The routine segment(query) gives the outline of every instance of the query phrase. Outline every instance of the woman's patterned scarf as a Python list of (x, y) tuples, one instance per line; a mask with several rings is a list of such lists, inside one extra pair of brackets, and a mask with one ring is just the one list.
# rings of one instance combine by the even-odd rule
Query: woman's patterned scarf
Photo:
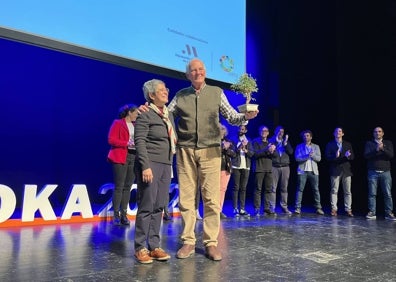
[(151, 103), (150, 103), (149, 107), (155, 111), (162, 119), (165, 123), (167, 127), (168, 135), (170, 140), (171, 148), (172, 153), (175, 154), (176, 152), (176, 148), (177, 138), (172, 124), (169, 118), (169, 113), (168, 108), (164, 105), (162, 112), (155, 104)]

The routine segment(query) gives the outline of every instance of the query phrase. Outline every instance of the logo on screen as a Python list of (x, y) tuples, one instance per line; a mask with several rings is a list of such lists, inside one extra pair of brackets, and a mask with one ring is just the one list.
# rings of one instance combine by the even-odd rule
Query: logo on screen
[(232, 72), (234, 69), (234, 63), (233, 59), (228, 56), (224, 55), (220, 57), (220, 65), (223, 70), (227, 72)]
[(181, 53), (186, 54), (187, 52), (187, 55), (191, 56), (193, 54), (194, 57), (198, 57), (198, 54), (196, 48), (193, 46), (191, 46), (187, 44), (185, 45), (186, 47), (186, 49), (181, 51), (183, 52)]

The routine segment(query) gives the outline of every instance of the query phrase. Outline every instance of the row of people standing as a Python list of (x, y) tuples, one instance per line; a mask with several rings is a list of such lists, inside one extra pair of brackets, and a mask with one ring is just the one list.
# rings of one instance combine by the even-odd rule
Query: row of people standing
[[(152, 80), (145, 83), (143, 89), (145, 98), (148, 103), (145, 108), (139, 107), (143, 113), (136, 118), (135, 129), (133, 127), (133, 119), (127, 118), (132, 113), (129, 106), (125, 107), (125, 116), (121, 116), (119, 122), (114, 122), (109, 134), (110, 151), (107, 159), (113, 163), (115, 178), (120, 177), (119, 183), (115, 185), (114, 195), (123, 189), (122, 198), (126, 197), (132, 183), (125, 177), (129, 162), (128, 158), (135, 154), (135, 170), (138, 187), (138, 209), (135, 227), (135, 257), (141, 263), (150, 263), (154, 260), (168, 260), (171, 256), (160, 247), (160, 226), (164, 207), (167, 203), (171, 174), (173, 153), (176, 152), (177, 167), (180, 198), (179, 205), (183, 222), (183, 230), (180, 238), (183, 244), (176, 254), (177, 259), (187, 259), (195, 253), (196, 237), (194, 230), (197, 218), (196, 207), (197, 190), (201, 191), (204, 208), (203, 233), (203, 241), (205, 248), (205, 254), (210, 260), (218, 261), (222, 259), (221, 250), (217, 247), (220, 228), (221, 176), (221, 151), (231, 150), (224, 141), (222, 150), (220, 128), (217, 123), (220, 114), (231, 124), (240, 125), (257, 116), (258, 112), (237, 113), (231, 106), (222, 90), (216, 87), (205, 84), (206, 70), (202, 60), (194, 59), (187, 64), (186, 75), (191, 82), (191, 86), (178, 91), (167, 108), (169, 92), (163, 81)], [(372, 179), (389, 179), (390, 174), (383, 174), (391, 169), (388, 158), (394, 153), (392, 144), (381, 140), (375, 140), (373, 147), (381, 158), (372, 161), (369, 166), (373, 172)], [(252, 149), (241, 134), (235, 148), (246, 157)], [(125, 207), (117, 202), (113, 203), (115, 211), (115, 219), (119, 214), (121, 223), (128, 225), (127, 221), (121, 222)], [(393, 219), (393, 205), (390, 199), (391, 208), (387, 206), (387, 218)], [(172, 115), (177, 117), (177, 138), (175, 133)], [(240, 163), (231, 165), (242, 169), (244, 162), (241, 158)], [(375, 134), (381, 135), (382, 130), (376, 130)], [(200, 120), (199, 126), (191, 120)], [(375, 218), (375, 211), (372, 211), (371, 218)]]
[[(269, 129), (266, 125), (259, 128), (260, 136), (251, 141), (246, 135), (247, 131), (247, 126), (240, 126), (238, 132), (238, 136), (234, 142), (235, 152), (235, 156), (232, 160), (233, 165), (232, 170), (234, 185), (232, 194), (233, 204), (233, 212), (234, 216), (249, 216), (245, 209), (246, 201), (246, 192), (251, 170), (254, 170), (254, 181), (255, 185), (254, 198), (254, 212), (256, 216), (260, 215), (262, 206), (264, 207), (264, 213), (270, 215), (275, 214), (276, 196), (276, 191), (279, 185), (281, 193), (281, 200), (280, 202), (283, 213), (292, 214), (288, 208), (288, 185), (290, 174), (290, 157), (293, 153), (293, 149), (288, 140), (288, 135), (284, 136), (284, 128), (280, 126), (276, 128), (275, 135), (269, 138)], [(264, 193), (264, 205), (262, 205), (262, 196)]]
[[(240, 126), (237, 137), (234, 141), (235, 153), (227, 152), (232, 158), (233, 165), (232, 170), (234, 181), (232, 196), (234, 216), (250, 216), (246, 211), (246, 192), (250, 171), (254, 169), (254, 215), (258, 216), (261, 214), (262, 194), (264, 194), (264, 213), (270, 215), (275, 214), (276, 198), (278, 187), (281, 195), (280, 204), (283, 213), (290, 215), (292, 214), (288, 207), (288, 186), (290, 175), (290, 160), (293, 154), (297, 164), (297, 181), (294, 208), (294, 214), (301, 214), (301, 205), (304, 191), (307, 183), (311, 186), (316, 213), (323, 215), (319, 189), (319, 171), (318, 164), (322, 158), (320, 146), (312, 142), (313, 133), (309, 130), (303, 130), (300, 135), (302, 142), (296, 146), (294, 151), (282, 126), (276, 128), (273, 136), (269, 139), (269, 127), (261, 126), (259, 130), (260, 136), (252, 140), (246, 137), (247, 130), (246, 126)], [(393, 213), (393, 204), (391, 192), (392, 187), (390, 170), (391, 166), (390, 161), (393, 157), (393, 145), (391, 141), (383, 139), (383, 131), (381, 127), (376, 127), (373, 132), (373, 139), (366, 142), (364, 156), (367, 160), (368, 176), (368, 210), (367, 219), (376, 219), (376, 204), (377, 188), (379, 184), (384, 194), (385, 208), (385, 218), (389, 220), (396, 220)], [(351, 161), (355, 158), (351, 142), (343, 140), (344, 133), (342, 127), (336, 127), (333, 133), (334, 138), (326, 144), (324, 157), (329, 163), (331, 216), (338, 216), (338, 198), (339, 188), (342, 184), (344, 199), (344, 208), (346, 216), (353, 217), (352, 208), (352, 194), (351, 190), (352, 176)]]

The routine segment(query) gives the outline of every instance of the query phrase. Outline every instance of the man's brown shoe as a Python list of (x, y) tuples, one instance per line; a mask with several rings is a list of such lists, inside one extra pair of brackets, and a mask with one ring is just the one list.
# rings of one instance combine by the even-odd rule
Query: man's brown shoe
[(150, 252), (145, 248), (143, 248), (135, 252), (135, 256), (138, 262), (144, 264), (149, 264), (153, 262), (153, 258), (150, 256)]
[(176, 257), (180, 259), (184, 259), (189, 257), (193, 255), (195, 252), (195, 245), (185, 244), (177, 251)]
[(220, 252), (217, 247), (218, 246), (209, 246), (205, 248), (206, 250), (206, 256), (210, 259), (214, 261), (218, 261), (222, 260), (222, 257)]
[(156, 260), (161, 261), (165, 261), (169, 259), (170, 259), (170, 255), (167, 253), (161, 248), (156, 248), (150, 252), (150, 257), (151, 257)]
[(347, 216), (351, 217), (355, 217), (354, 216), (351, 210), (348, 210), (347, 212)]

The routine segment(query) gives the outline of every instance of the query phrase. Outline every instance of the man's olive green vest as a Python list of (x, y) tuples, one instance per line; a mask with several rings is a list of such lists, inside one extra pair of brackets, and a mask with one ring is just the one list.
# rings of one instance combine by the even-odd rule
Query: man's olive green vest
[(221, 137), (220, 138), (219, 115), (222, 91), (219, 87), (206, 85), (204, 86), (197, 95), (192, 87), (183, 89), (176, 93), (177, 101), (177, 105), (174, 112), (177, 126), (178, 142), (178, 146), (184, 147), (203, 148), (211, 147), (220, 145)]

